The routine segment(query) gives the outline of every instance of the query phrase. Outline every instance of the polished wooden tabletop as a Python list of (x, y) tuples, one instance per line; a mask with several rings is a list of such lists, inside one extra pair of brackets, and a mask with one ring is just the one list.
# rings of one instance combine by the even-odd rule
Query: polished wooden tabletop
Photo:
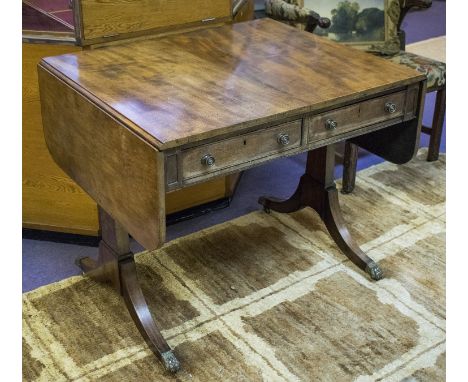
[(419, 75), (415, 71), (374, 56), (268, 19), (254, 21), (200, 30), (93, 50), (45, 58), (41, 65), (65, 81), (159, 150), (167, 149), (260, 124), (309, 112), (337, 102), (350, 100), (414, 82)]
[(258, 165), (272, 159), (308, 150), (306, 168), (293, 195), (285, 201), (261, 196), (259, 202), (267, 212), (290, 213), (308, 206), (317, 212), (337, 245), (348, 258), (374, 280), (381, 280), (383, 273), (379, 266), (359, 248), (346, 227), (333, 177), (335, 165), (334, 143), (348, 139), (384, 157), (396, 156), (395, 163), (404, 163), (413, 155), (421, 126), (422, 102), (425, 91), (425, 77), (410, 69), (273, 21), (265, 19), (185, 33), (44, 59), (38, 71), (45, 139), (55, 162), (99, 204), (102, 239), (97, 262), (87, 257), (77, 261), (83, 271), (100, 281), (109, 281), (123, 297), (132, 318), (149, 347), (172, 373), (180, 369), (179, 361), (154, 322), (138, 281), (134, 259), (129, 246), (129, 234), (147, 249), (158, 249), (165, 241), (165, 202), (168, 189)]

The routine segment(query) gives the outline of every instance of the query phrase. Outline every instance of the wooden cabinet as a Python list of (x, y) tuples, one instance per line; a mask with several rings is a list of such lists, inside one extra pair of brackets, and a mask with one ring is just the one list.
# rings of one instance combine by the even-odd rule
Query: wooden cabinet
[(70, 45), (36, 44), (23, 43), (23, 92), (22, 113), (23, 125), (22, 129), (23, 145), (22, 158), (23, 176), (23, 227), (30, 228), (91, 235), (97, 234), (97, 207), (90, 197), (57, 166), (51, 157), (46, 146), (42, 125), (41, 111), (38, 87), (37, 64), (42, 57), (57, 55), (73, 52), (82, 48)]
[[(194, 0), (189, 2), (181, 0), (161, 1), (127, 0), (110, 0), (105, 2), (97, 0), (24, 0), (22, 6), (23, 32), (23, 97), (23, 227), (78, 234), (98, 235), (97, 207), (90, 197), (57, 166), (49, 154), (44, 138), (38, 87), (37, 66), (41, 58), (74, 52), (122, 42), (129, 38), (137, 39), (164, 33), (175, 33), (180, 29), (199, 28), (236, 21), (243, 21), (253, 18), (253, 0)], [(166, 195), (166, 213), (171, 213), (230, 196), (239, 175), (231, 175), (218, 178)]]
[(193, 0), (189, 2), (181, 0), (157, 0), (153, 1), (141, 0), (110, 0), (106, 1), (98, 0), (23, 0), (23, 35), (29, 37), (43, 38), (66, 37), (74, 39), (78, 45), (83, 46), (137, 37), (144, 35), (153, 35), (177, 29), (229, 22), (233, 19), (231, 0)]

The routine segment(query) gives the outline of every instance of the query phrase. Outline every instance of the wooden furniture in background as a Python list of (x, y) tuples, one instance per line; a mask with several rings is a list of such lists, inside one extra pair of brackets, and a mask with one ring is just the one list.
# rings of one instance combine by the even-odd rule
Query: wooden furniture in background
[[(23, 154), (23, 227), (28, 228), (96, 236), (99, 229), (96, 203), (54, 163), (47, 149), (44, 139), (41, 116), (37, 72), (37, 65), (43, 57), (65, 54), (123, 41), (127, 38), (143, 38), (154, 37), (156, 33), (166, 33), (185, 28), (198, 28), (232, 21), (243, 21), (253, 18), (253, 0), (241, 0), (231, 4), (230, 0), (215, 1), (201, 0), (188, 2), (182, 1), (163, 2), (159, 1), (146, 2), (141, 0), (129, 2), (117, 0), (106, 2), (94, 0), (75, 0), (71, 9), (69, 0), (25, 0), (22, 5), (23, 13)], [(171, 194), (166, 199), (166, 210), (168, 214), (232, 196), (239, 174), (220, 177)], [(169, 4), (165, 9), (162, 4)]]
[(37, 73), (37, 64), (44, 57), (80, 51), (80, 47), (71, 45), (37, 44), (23, 43), (23, 94), (22, 113), (23, 122), (22, 133), (23, 141), (22, 160), (23, 172), (22, 176), (23, 188), (23, 226), (27, 228), (74, 233), (86, 235), (97, 235), (98, 231), (97, 208), (93, 200), (55, 164), (48, 151), (43, 134)]
[[(432, 0), (385, 0), (383, 4), (385, 17), (385, 43), (353, 43), (353, 45), (372, 53), (379, 54), (384, 58), (396, 63), (412, 68), (427, 76), (427, 92), (437, 92), (432, 125), (431, 127), (423, 126), (422, 132), (430, 135), (430, 139), (427, 160), (433, 161), (438, 159), (446, 105), (446, 72), (445, 63), (405, 52), (405, 32), (401, 28), (405, 17), (410, 9), (426, 9), (432, 6)], [(267, 16), (294, 25), (299, 28), (311, 32), (315, 31), (307, 28), (307, 21), (303, 15), (315, 15), (319, 17), (316, 13), (304, 6), (304, 4), (313, 2), (289, 0), (265, 0)], [(358, 146), (351, 140), (346, 142), (338, 156), (342, 158), (344, 167), (342, 189), (342, 193), (349, 193), (353, 191), (355, 183), (358, 154)], [(320, 28), (328, 28), (330, 24), (323, 23)]]
[[(427, 93), (436, 92), (436, 98), (433, 117), (431, 126), (422, 126), (422, 132), (430, 136), (427, 159), (427, 161), (434, 161), (438, 160), (446, 108), (446, 72), (445, 63), (440, 62), (410, 53), (405, 52), (406, 44), (406, 34), (401, 28), (404, 18), (410, 9), (426, 9), (432, 6), (432, 0), (405, 0), (400, 2), (400, 13), (398, 21), (398, 32), (400, 43), (400, 52), (393, 56), (387, 58), (396, 63), (410, 67), (417, 70), (421, 73), (425, 73), (428, 78)], [(351, 141), (347, 141), (345, 146), (344, 157), (344, 164), (342, 193), (350, 193), (354, 190), (356, 177), (358, 154), (359, 147)]]
[(255, 4), (255, 0), (232, 0), (233, 12), (233, 18), (234, 22), (239, 22), (253, 20), (254, 18)]
[(25, 12), (31, 13), (31, 9), (39, 13), (44, 20), (42, 24), (46, 28), (31, 27), (31, 23), (23, 26), (23, 37), (31, 38), (54, 39), (68, 33), (77, 45), (84, 46), (143, 36), (152, 36), (173, 30), (230, 22), (232, 18), (232, 7), (231, 0), (219, 0), (215, 1), (205, 0), (180, 1), (110, 0), (105, 2), (98, 0), (23, 0), (23, 6), (27, 7), (26, 12), (23, 7), (23, 21)]
[[(382, 278), (382, 270), (355, 243), (345, 225), (338, 202), (338, 194), (333, 179), (335, 143), (352, 138), (360, 145), (394, 163), (406, 163), (416, 152), (421, 125), (422, 103), (425, 92), (425, 77), (414, 71), (267, 19), (210, 28), (90, 51), (43, 59), (38, 67), (45, 137), (53, 158), (66, 173), (89, 193), (100, 207), (102, 234), (98, 261), (82, 258), (77, 262), (86, 273), (100, 281), (109, 280), (124, 298), (133, 319), (149, 346), (171, 373), (180, 369), (179, 361), (161, 334), (152, 317), (138, 282), (133, 254), (128, 247), (128, 232), (147, 249), (156, 249), (165, 243), (165, 200), (172, 193), (220, 176), (238, 172), (280, 157), (309, 152), (306, 170), (294, 195), (284, 202), (262, 196), (259, 201), (267, 211), (290, 212), (308, 206), (316, 210), (324, 221), (333, 239), (346, 256), (375, 280)], [(155, 51), (159, 52), (157, 61), (153, 59)], [(335, 120), (346, 122), (336, 126)]]

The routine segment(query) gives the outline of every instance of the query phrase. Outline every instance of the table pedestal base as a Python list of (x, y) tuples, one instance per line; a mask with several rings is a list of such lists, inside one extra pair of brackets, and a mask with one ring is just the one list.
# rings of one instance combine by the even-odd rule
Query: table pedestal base
[[(98, 282), (110, 282), (116, 291), (122, 295), (132, 318), (144, 339), (152, 350), (162, 362), (167, 370), (174, 373), (180, 369), (180, 364), (158, 328), (152, 317), (138, 281), (133, 253), (130, 251), (128, 234), (123, 227), (100, 207), (99, 216), (102, 239), (99, 246), (99, 256), (97, 261), (87, 257), (76, 260), (83, 272)], [(281, 201), (271, 198), (260, 197), (259, 203), (263, 205), (266, 211), (272, 210), (285, 213), (293, 212), (307, 206), (312, 207), (322, 218), (330, 234), (341, 250), (359, 267), (367, 272), (375, 281), (380, 279), (384, 276), (378, 265), (362, 251), (354, 241), (345, 225), (341, 212), (338, 200), (338, 195), (333, 178), (334, 162), (334, 145), (317, 149), (308, 153), (306, 172), (301, 178), (297, 190), (289, 200)]]
[(338, 198), (338, 193), (333, 179), (334, 163), (334, 145), (326, 146), (309, 152), (307, 160), (306, 173), (301, 177), (296, 192), (288, 199), (283, 201), (270, 197), (261, 197), (258, 202), (264, 206), (265, 211), (273, 210), (282, 213), (290, 213), (308, 206), (314, 209), (319, 215), (324, 222), (331, 236), (344, 254), (355, 264), (360, 268), (366, 271), (372, 279), (379, 280), (383, 278), (383, 272), (377, 264), (361, 250), (352, 237), (347, 228), (340, 209)]
[(180, 363), (167, 343), (153, 319), (141, 289), (137, 276), (133, 253), (130, 251), (128, 234), (115, 220), (100, 208), (99, 215), (102, 237), (99, 247), (99, 256), (97, 262), (89, 257), (77, 259), (77, 264), (83, 271), (87, 275), (99, 282), (110, 282), (116, 291), (122, 295), (133, 320), (141, 334), (150, 348), (161, 361), (167, 370), (175, 374), (180, 368)]

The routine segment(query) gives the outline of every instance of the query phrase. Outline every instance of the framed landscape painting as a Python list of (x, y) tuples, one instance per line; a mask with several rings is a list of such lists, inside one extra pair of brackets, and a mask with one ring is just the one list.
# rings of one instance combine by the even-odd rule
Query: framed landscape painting
[(385, 53), (386, 50), (392, 53), (399, 50), (399, 41), (397, 33), (397, 25), (400, 8), (398, 0), (300, 0), (301, 5), (305, 8), (315, 11), (323, 17), (328, 17), (331, 21), (331, 26), (327, 29), (323, 29), (319, 27), (315, 30), (316, 34), (328, 37), (330, 39), (342, 43), (351, 44), (366, 50)]

